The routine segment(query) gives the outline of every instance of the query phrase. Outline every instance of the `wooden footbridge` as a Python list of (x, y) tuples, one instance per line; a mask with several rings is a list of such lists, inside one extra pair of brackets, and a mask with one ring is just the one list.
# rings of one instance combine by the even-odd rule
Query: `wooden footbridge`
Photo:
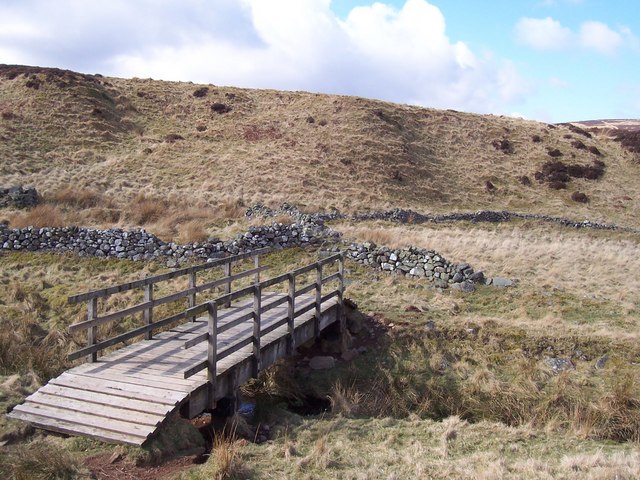
[[(260, 266), (260, 257), (268, 248), (244, 254), (70, 297), (70, 303), (88, 302), (87, 320), (71, 325), (70, 332), (86, 330), (89, 344), (69, 355), (70, 360), (86, 358), (90, 360), (67, 371), (50, 381), (9, 413), (9, 417), (22, 420), (44, 429), (75, 435), (83, 435), (110, 442), (141, 445), (155, 434), (171, 413), (178, 411), (191, 417), (214, 407), (220, 398), (236, 395), (237, 387), (280, 358), (292, 354), (297, 346), (314, 339), (327, 326), (336, 322), (343, 328), (342, 300), (344, 283), (342, 254), (338, 254), (276, 277), (261, 281), (260, 274), (268, 267)], [(100, 312), (111, 297), (129, 291), (138, 292), (143, 302), (115, 311)], [(112, 324), (140, 314), (144, 320), (143, 325), (111, 337), (100, 339)], [(188, 287), (155, 299), (153, 294), (167, 283), (188, 281)], [(198, 282), (197, 274), (210, 275), (215, 268), (223, 269), (223, 277)], [(252, 268), (232, 274), (232, 265), (253, 259)], [(238, 290), (232, 290), (233, 281), (251, 279), (251, 284)], [(164, 312), (176, 312), (156, 321), (157, 307), (165, 305)], [(211, 293), (220, 288), (224, 289), (222, 297)], [(203, 300), (202, 292), (208, 292), (210, 298)], [(121, 343), (135, 341), (117, 350)], [(334, 271), (326, 275), (326, 269), (332, 266)], [(179, 306), (186, 298), (187, 306)]]

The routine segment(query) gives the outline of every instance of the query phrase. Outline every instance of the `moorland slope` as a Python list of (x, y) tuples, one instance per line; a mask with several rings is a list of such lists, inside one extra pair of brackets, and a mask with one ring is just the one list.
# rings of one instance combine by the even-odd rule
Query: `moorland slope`
[[(217, 209), (230, 205), (294, 203), (312, 210), (336, 208), (344, 212), (401, 207), (424, 212), (493, 209), (560, 215), (635, 226), (640, 205), (640, 164), (635, 153), (628, 151), (604, 132), (593, 135), (574, 125), (554, 125), (506, 117), (429, 109), (345, 96), (247, 89), (141, 79), (121, 79), (34, 67), (0, 66), (0, 185), (33, 185), (64, 213), (73, 210), (74, 202), (66, 202), (69, 186), (90, 198), (70, 220), (78, 223), (134, 226), (145, 221), (128, 214), (138, 198), (160, 199), (184, 212), (187, 207)], [(587, 197), (572, 197), (577, 192)]]

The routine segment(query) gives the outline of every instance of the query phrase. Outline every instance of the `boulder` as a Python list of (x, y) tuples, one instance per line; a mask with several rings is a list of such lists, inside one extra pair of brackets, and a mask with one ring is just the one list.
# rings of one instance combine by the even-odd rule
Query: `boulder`
[(336, 360), (333, 356), (316, 356), (311, 358), (309, 362), (309, 367), (315, 370), (319, 370), (335, 368)]

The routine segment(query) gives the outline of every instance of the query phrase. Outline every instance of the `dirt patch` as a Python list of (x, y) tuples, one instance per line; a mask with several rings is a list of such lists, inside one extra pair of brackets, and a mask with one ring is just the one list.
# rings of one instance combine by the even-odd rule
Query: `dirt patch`
[(202, 463), (199, 455), (186, 456), (173, 459), (156, 466), (137, 466), (132, 462), (126, 459), (112, 461), (112, 454), (103, 454), (98, 456), (88, 457), (85, 461), (85, 465), (90, 471), (94, 478), (99, 480), (103, 479), (134, 480), (158, 480), (167, 478), (171, 478), (180, 472), (185, 471), (195, 464)]

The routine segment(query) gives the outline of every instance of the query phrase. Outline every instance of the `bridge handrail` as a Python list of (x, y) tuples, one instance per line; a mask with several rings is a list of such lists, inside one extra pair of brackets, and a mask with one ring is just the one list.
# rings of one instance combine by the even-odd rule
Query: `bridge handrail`
[[(195, 321), (195, 315), (204, 311), (203, 307), (196, 305), (196, 294), (221, 286), (225, 287), (225, 294), (231, 294), (232, 282), (254, 274), (254, 283), (260, 283), (260, 273), (269, 267), (260, 266), (259, 255), (271, 252), (273, 248), (265, 248), (216, 260), (205, 264), (188, 267), (135, 281), (68, 297), (69, 304), (87, 301), (87, 319), (69, 326), (69, 333), (87, 329), (87, 346), (69, 354), (68, 359), (73, 360), (90, 354), (92, 363), (97, 361), (97, 353), (101, 350), (134, 337), (144, 334), (146, 339), (151, 339), (154, 330), (183, 318), (191, 318)], [(137, 288), (144, 288), (144, 299), (142, 303), (100, 316), (98, 312), (98, 299)], [(101, 325), (142, 312), (146, 324), (100, 342), (97, 338), (97, 328)], [(189, 275), (189, 288), (160, 298), (153, 299), (153, 285), (185, 275)], [(187, 297), (188, 307), (183, 312), (157, 321), (153, 320), (153, 307), (180, 300)], [(225, 277), (197, 285), (197, 272), (223, 266)], [(232, 274), (232, 264), (249, 258), (254, 258), (254, 268)]]
[[(321, 304), (337, 296), (341, 306), (344, 290), (344, 254), (338, 253), (312, 264), (261, 282), (230, 294), (222, 296), (207, 302), (208, 331), (185, 342), (184, 348), (188, 349), (207, 341), (207, 359), (197, 363), (183, 372), (184, 379), (188, 378), (205, 369), (208, 370), (208, 381), (214, 392), (218, 361), (248, 345), (253, 344), (253, 367), (255, 376), (261, 370), (260, 359), (261, 340), (263, 336), (282, 326), (287, 324), (287, 350), (290, 354), (295, 348), (295, 318), (311, 310), (315, 310), (314, 321), (314, 328), (317, 336), (320, 330)], [(253, 295), (253, 311), (224, 325), (219, 325), (220, 316), (217, 309), (234, 299)], [(217, 335), (251, 318), (253, 319), (253, 333), (239, 340), (219, 353), (217, 347)], [(264, 328), (261, 324), (261, 313), (283, 303), (289, 304), (287, 317)], [(284, 282), (288, 282), (288, 293), (286, 297), (279, 298), (262, 306), (262, 289)], [(315, 298), (313, 303), (296, 310), (296, 298), (305, 293), (315, 289)], [(311, 284), (299, 289), (296, 288), (296, 277), (316, 270), (316, 278)], [(323, 266), (338, 262), (338, 271), (323, 277)], [(334, 290), (322, 295), (322, 285), (331, 282), (339, 282)], [(345, 320), (340, 315), (341, 323)]]

